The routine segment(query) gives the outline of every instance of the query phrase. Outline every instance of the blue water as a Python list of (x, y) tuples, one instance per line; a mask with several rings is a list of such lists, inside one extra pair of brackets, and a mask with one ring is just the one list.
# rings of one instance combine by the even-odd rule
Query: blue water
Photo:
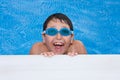
[(0, 0), (0, 54), (3, 55), (10, 55), (12, 54), (16, 55), (21, 54), (25, 55), (29, 54), (30, 49), (33, 44), (37, 42), (41, 42), (42, 40), (41, 31), (42, 33), (42, 27), (43, 23), (48, 16), (54, 13), (58, 12), (66, 14), (72, 21), (74, 27), (75, 35), (75, 39), (77, 40), (81, 40), (84, 44), (87, 50), (88, 54), (120, 54), (120, 0)]

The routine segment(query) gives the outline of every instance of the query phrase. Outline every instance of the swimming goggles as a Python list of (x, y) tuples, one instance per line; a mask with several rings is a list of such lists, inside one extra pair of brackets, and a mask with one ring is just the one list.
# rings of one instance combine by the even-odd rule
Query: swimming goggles
[(62, 28), (58, 31), (56, 28), (49, 28), (44, 31), (42, 32), (45, 34), (46, 34), (50, 36), (54, 36), (58, 34), (59, 33), (63, 36), (68, 36), (74, 33), (72, 32), (74, 31), (72, 31), (67, 28)]

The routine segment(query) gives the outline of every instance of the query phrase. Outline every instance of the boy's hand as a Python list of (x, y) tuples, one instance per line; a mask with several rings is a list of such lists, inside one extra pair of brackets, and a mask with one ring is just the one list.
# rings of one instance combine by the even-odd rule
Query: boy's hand
[(40, 54), (46, 57), (50, 57), (56, 55), (52, 52), (44, 52), (42, 53)]
[(70, 56), (75, 56), (79, 54), (76, 52), (68, 52), (69, 57)]
[[(56, 55), (52, 52), (44, 52), (40, 54), (44, 56), (46, 57), (50, 57)], [(75, 56), (79, 54), (75, 52), (74, 52), (68, 52), (69, 57), (70, 56)]]

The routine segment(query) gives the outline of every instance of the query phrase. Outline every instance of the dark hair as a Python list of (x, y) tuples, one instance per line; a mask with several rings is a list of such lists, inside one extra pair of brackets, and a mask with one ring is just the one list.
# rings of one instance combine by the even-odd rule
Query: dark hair
[(57, 13), (50, 15), (46, 20), (43, 25), (43, 31), (46, 30), (47, 26), (47, 24), (48, 24), (50, 20), (54, 19), (58, 19), (62, 22), (63, 21), (70, 26), (70, 30), (74, 31), (73, 30), (73, 26), (71, 20), (65, 15), (61, 13)]

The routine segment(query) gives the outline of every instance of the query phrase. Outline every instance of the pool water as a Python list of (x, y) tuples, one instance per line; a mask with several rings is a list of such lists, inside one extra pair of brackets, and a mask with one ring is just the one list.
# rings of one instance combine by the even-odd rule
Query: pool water
[(73, 37), (77, 40), (81, 40), (84, 44), (87, 50), (88, 54), (120, 54), (120, 0), (59, 0), (50, 0), (52, 1), (46, 0), (0, 0), (0, 54), (3, 55), (25, 55), (29, 54), (29, 52), (33, 44), (37, 42), (41, 42), (42, 40), (41, 31), (42, 33), (42, 26), (46, 18), (50, 15), (54, 13), (63, 13), (67, 15), (71, 20), (73, 24), (74, 28), (75, 37)]

